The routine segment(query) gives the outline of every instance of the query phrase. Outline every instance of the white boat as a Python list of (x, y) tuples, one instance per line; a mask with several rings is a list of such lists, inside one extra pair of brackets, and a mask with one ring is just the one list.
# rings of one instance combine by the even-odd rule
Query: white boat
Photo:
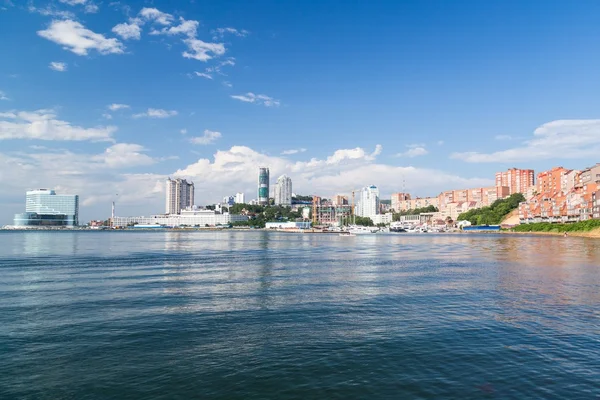
[(377, 228), (373, 227), (359, 226), (355, 225), (353, 226), (349, 226), (347, 231), (354, 235), (373, 234), (377, 231)]

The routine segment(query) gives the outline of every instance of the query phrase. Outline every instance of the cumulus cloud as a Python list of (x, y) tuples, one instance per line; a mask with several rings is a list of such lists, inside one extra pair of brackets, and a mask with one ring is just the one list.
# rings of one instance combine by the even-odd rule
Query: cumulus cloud
[(112, 32), (120, 36), (122, 39), (127, 40), (131, 39), (138, 40), (141, 38), (141, 29), (139, 25), (133, 22), (131, 23), (122, 23), (117, 25), (112, 28)]
[(66, 63), (62, 62), (52, 62), (49, 64), (49, 68), (55, 71), (62, 72), (68, 71), (67, 70), (68, 68)]
[(202, 136), (190, 138), (190, 142), (194, 144), (201, 145), (206, 145), (214, 143), (217, 140), (222, 136), (220, 132), (215, 131), (205, 130)]
[(9, 99), (3, 91), (0, 91), (0, 100), (9, 100)]
[(407, 151), (396, 154), (397, 157), (405, 157), (412, 158), (425, 155), (429, 153), (428, 152), (426, 148), (425, 148), (423, 144), (412, 144), (414, 145), (409, 145)]
[(157, 161), (143, 152), (148, 151), (142, 146), (138, 144), (118, 143), (107, 148), (103, 154), (93, 156), (91, 160), (100, 162), (109, 168), (126, 168), (136, 166), (144, 166), (153, 164)]
[(221, 43), (208, 43), (196, 38), (188, 38), (183, 41), (188, 47), (188, 51), (185, 51), (182, 53), (183, 57), (197, 60), (205, 62), (217, 56), (223, 55), (225, 52), (225, 46)]
[(590, 120), (557, 120), (543, 124), (534, 131), (533, 138), (524, 142), (519, 146), (508, 149), (490, 153), (470, 152), (460, 152), (451, 154), (451, 158), (473, 163), (503, 162), (507, 163), (549, 159), (571, 159), (597, 156), (600, 151), (600, 120), (588, 119)]
[(174, 110), (169, 110), (149, 108), (146, 112), (133, 115), (133, 118), (140, 118), (144, 117), (153, 118), (167, 118), (178, 115), (178, 112)]
[(283, 155), (291, 155), (304, 152), (308, 149), (304, 148), (300, 148), (298, 149), (293, 149), (285, 150), (280, 153)]
[(107, 38), (101, 34), (96, 33), (84, 27), (81, 23), (71, 20), (54, 20), (46, 30), (37, 31), (38, 35), (44, 38), (63, 46), (63, 48), (81, 56), (87, 55), (90, 50), (95, 50), (104, 55), (109, 54), (120, 54), (124, 52), (123, 44), (118, 40), (114, 38)]
[(0, 113), (0, 140), (17, 139), (67, 141), (112, 141), (112, 134), (116, 131), (116, 127), (112, 126), (100, 126), (92, 128), (86, 128), (74, 125), (68, 122), (57, 119), (53, 110), (38, 110), (33, 112), (23, 111), (16, 111)]
[(112, 111), (115, 111), (125, 109), (129, 109), (130, 107), (130, 106), (126, 104), (122, 104), (114, 103), (109, 105), (108, 104), (107, 108)]
[(84, 12), (87, 13), (96, 13), (99, 11), (99, 7), (95, 4), (87, 4), (84, 9)]
[(155, 8), (143, 8), (138, 15), (146, 21), (151, 21), (163, 25), (170, 25), (174, 19), (172, 15), (167, 13), (162, 12)]
[(263, 105), (267, 107), (276, 107), (280, 105), (280, 101), (273, 98), (269, 96), (261, 94), (255, 94), (251, 92), (241, 95), (232, 95), (231, 98), (244, 102), (259, 104)]
[(198, 21), (192, 20), (186, 20), (180, 17), (180, 24), (175, 26), (167, 27), (163, 28), (159, 30), (155, 30), (151, 31), (151, 35), (161, 35), (159, 34), (168, 35), (175, 35), (182, 34), (189, 37), (195, 37), (199, 23)]

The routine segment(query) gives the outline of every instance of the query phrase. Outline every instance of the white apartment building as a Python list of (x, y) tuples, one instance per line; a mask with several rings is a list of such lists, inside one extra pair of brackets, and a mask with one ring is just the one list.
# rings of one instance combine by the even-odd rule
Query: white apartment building
[(379, 214), (379, 190), (376, 186), (372, 185), (371, 186), (365, 187), (360, 191), (360, 193), (357, 205), (355, 209), (355, 215), (363, 217), (372, 217), (375, 215)]
[(281, 175), (277, 180), (275, 187), (274, 195), (274, 199), (275, 205), (291, 206), (292, 202), (292, 183), (291, 179), (286, 175)]
[(234, 200), (236, 204), (245, 204), (245, 194), (241, 192), (237, 192), (235, 196), (235, 200)]
[(174, 179), (168, 178), (166, 182), (166, 201), (165, 214), (180, 214), (182, 209), (183, 210), (194, 205), (194, 182), (188, 182), (184, 179)]

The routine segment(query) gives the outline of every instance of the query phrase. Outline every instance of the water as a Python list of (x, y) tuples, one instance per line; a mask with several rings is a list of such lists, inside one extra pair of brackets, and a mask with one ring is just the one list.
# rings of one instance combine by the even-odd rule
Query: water
[(262, 399), (437, 399), (444, 398), (467, 399), (599, 399), (600, 393), (600, 241), (575, 238), (495, 235), (381, 235), (349, 237), (258, 232), (0, 232), (0, 399), (187, 399), (191, 398)]

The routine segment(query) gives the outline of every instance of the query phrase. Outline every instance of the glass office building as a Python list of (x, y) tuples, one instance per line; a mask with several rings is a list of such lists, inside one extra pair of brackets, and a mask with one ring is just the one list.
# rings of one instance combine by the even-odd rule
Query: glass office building
[(26, 213), (15, 214), (14, 223), (15, 226), (77, 226), (79, 223), (78, 219), (79, 209), (79, 195), (57, 195), (54, 190), (44, 189), (39, 189), (26, 192)]

